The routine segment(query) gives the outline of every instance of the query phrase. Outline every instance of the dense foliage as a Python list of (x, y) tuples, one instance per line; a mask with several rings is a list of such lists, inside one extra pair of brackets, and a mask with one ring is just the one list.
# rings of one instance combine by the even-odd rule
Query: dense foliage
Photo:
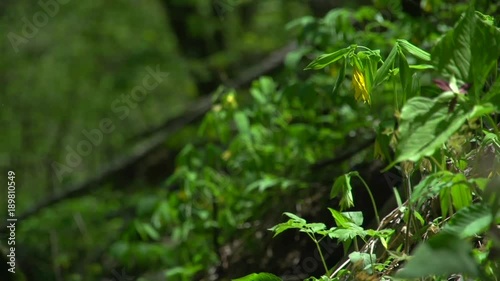
[[(315, 186), (308, 167), (337, 147), (346, 145), (348, 135), (364, 139), (376, 133), (375, 156), (387, 161), (388, 167), (397, 166), (402, 178), (402, 186), (395, 191), (399, 206), (381, 221), (373, 196), (372, 201), (378, 228), (363, 229), (363, 214), (359, 212), (341, 212), (354, 206), (351, 183), (351, 177), (359, 177), (359, 173), (351, 172), (337, 178), (333, 185), (330, 197), (340, 197), (340, 205), (330, 210), (335, 222), (334, 228), (319, 222), (311, 223), (289, 212), (284, 213), (290, 219), (269, 229), (277, 235), (288, 229), (296, 229), (306, 234), (317, 246), (326, 277), (320, 280), (376, 280), (392, 274), (406, 261), (402, 270), (395, 274), (397, 278), (417, 278), (435, 276), (435, 280), (445, 280), (452, 274), (485, 280), (496, 280), (500, 273), (495, 255), (498, 215), (499, 137), (498, 121), (494, 120), (498, 102), (497, 60), (500, 56), (500, 31), (491, 17), (476, 11), (469, 5), (453, 27), (434, 26), (432, 22), (411, 22), (397, 28), (374, 9), (366, 8), (355, 11), (341, 9), (330, 12), (320, 22), (306, 17), (289, 24), (289, 28), (301, 28), (301, 48), (289, 56), (288, 67), (300, 65), (301, 57), (317, 48), (327, 51), (309, 64), (305, 69), (326, 70), (303, 78), (292, 76), (279, 84), (271, 78), (264, 77), (255, 82), (250, 92), (251, 101), (231, 90), (222, 93), (215, 102), (213, 109), (205, 118), (199, 132), (207, 139), (202, 146), (188, 145), (178, 159), (178, 169), (172, 180), (179, 182), (185, 199), (177, 203), (179, 229), (190, 228), (191, 232), (177, 236), (189, 246), (197, 242), (201, 234), (210, 235), (210, 229), (218, 229), (216, 238), (221, 244), (243, 234), (237, 227), (255, 219), (257, 213), (268, 205), (279, 204), (281, 193)], [(319, 242), (324, 239), (335, 239), (343, 244), (351, 262), (340, 265), (326, 264)], [(268, 274), (252, 274), (241, 280), (280, 280)], [(368, 193), (377, 192), (376, 186), (369, 186), (363, 181)], [(405, 36), (411, 30), (427, 31), (410, 37)], [(186, 263), (193, 263), (204, 252), (198, 252)], [(353, 21), (365, 27), (361, 30), (353, 25)], [(432, 50), (427, 52), (414, 44)], [(371, 246), (362, 248), (360, 242)]]

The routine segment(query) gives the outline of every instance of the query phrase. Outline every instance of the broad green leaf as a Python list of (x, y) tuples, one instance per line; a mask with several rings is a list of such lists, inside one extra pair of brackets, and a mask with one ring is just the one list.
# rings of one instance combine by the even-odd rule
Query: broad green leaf
[(448, 109), (448, 103), (450, 99), (441, 97), (435, 99), (431, 99), (424, 97), (415, 97), (410, 99), (404, 106), (401, 114), (400, 139), (397, 149), (397, 157), (395, 162), (399, 162), (407, 160), (415, 162), (426, 156), (430, 156), (439, 148), (460, 128), (467, 118), (467, 115), (463, 107), (459, 107), (449, 114)]
[(345, 72), (347, 65), (347, 60), (344, 60), (344, 62), (341, 68), (340, 68), (338, 77), (333, 90), (333, 95), (337, 95), (345, 78)]
[(472, 192), (470, 188), (464, 175), (462, 174), (457, 174), (454, 179), (455, 183), (450, 189), (450, 193), (452, 201), (453, 206), (455, 210), (459, 210), (472, 204)]
[(427, 52), (410, 43), (406, 40), (402, 39), (398, 39), (397, 42), (399, 46), (409, 53), (416, 57), (426, 61), (430, 61), (431, 59), (431, 55)]
[(396, 44), (391, 51), (387, 58), (377, 72), (374, 79), (373, 86), (374, 87), (378, 86), (381, 83), (387, 78), (390, 70), (393, 66), (396, 56), (398, 52), (398, 45)]
[(345, 218), (346, 217), (352, 222), (359, 226), (361, 226), (363, 223), (363, 213), (359, 211), (357, 212), (342, 212), (342, 214)]
[(246, 276), (240, 278), (234, 279), (231, 280), (235, 281), (281, 281), (282, 279), (270, 273), (253, 273)]
[(488, 227), (492, 221), (492, 216), (491, 209), (488, 205), (483, 203), (478, 203), (480, 204), (475, 204), (460, 210), (453, 216), (443, 229), (443, 233), (448, 233), (463, 238), (470, 237), (474, 235), (483, 233)]
[(451, 274), (464, 274), (474, 278), (478, 276), (479, 272), (479, 266), (471, 255), (472, 247), (468, 242), (449, 234), (442, 233), (433, 237), (417, 248), (413, 256), (402, 270), (397, 273), (395, 277), (400, 278), (420, 278), (432, 276), (448, 276)]
[(321, 69), (345, 57), (352, 49), (352, 47), (347, 47), (334, 52), (329, 54), (324, 54), (320, 56), (311, 62), (305, 69)]
[[(450, 30), (438, 43), (432, 51), (432, 60), (438, 71), (449, 77), (455, 77), (464, 82), (472, 83), (472, 87), (470, 91), (473, 97), (477, 98), (489, 73), (492, 69), (500, 55), (500, 30), (492, 25), (488, 19), (474, 12), (472, 5), (459, 22), (454, 29)], [(484, 50), (487, 45), (488, 51)]]
[(457, 210), (472, 205), (472, 193), (469, 182), (463, 174), (456, 174), (446, 171), (441, 171), (443, 172), (434, 173), (430, 175), (423, 180), (416, 186), (414, 188), (411, 198), (412, 203), (416, 204), (417, 208), (420, 208), (425, 201), (439, 194), (441, 196), (440, 200), (442, 211), (446, 213), (448, 210), (450, 204)]
[(438, 43), (431, 52), (432, 60), (438, 71), (444, 72), (450, 77), (454, 76), (462, 81), (469, 81), (469, 73), (471, 57), (471, 35), (473, 34), (474, 12), (470, 8), (465, 16), (459, 21), (455, 28), (449, 31)]

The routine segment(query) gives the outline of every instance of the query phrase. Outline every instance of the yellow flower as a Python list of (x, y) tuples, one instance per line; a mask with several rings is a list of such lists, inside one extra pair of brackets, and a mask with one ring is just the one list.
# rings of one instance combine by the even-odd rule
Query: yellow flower
[(232, 155), (230, 151), (227, 150), (223, 152), (221, 156), (222, 159), (226, 161), (228, 161), (231, 157)]
[(353, 75), (352, 84), (355, 91), (355, 99), (358, 101), (362, 100), (364, 103), (368, 102), (368, 104), (371, 104), (371, 99), (366, 86), (365, 78), (363, 74), (358, 67), (355, 66)]
[(238, 107), (238, 104), (236, 100), (235, 94), (234, 92), (230, 92), (225, 98), (225, 105), (230, 108), (235, 109)]

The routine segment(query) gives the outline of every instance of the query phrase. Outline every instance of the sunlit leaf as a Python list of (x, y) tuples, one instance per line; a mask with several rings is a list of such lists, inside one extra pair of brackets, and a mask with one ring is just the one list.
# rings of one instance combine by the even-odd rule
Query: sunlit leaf
[(402, 48), (409, 53), (416, 57), (426, 61), (430, 61), (431, 59), (431, 55), (427, 52), (412, 44), (406, 40), (402, 39), (398, 39), (397, 41), (399, 45)]
[(234, 279), (231, 280), (235, 281), (281, 281), (282, 279), (270, 273), (253, 273), (246, 276), (240, 278)]
[(305, 69), (321, 69), (345, 57), (352, 49), (352, 47), (348, 47), (336, 51), (332, 53), (328, 54), (324, 54), (320, 56), (311, 62)]

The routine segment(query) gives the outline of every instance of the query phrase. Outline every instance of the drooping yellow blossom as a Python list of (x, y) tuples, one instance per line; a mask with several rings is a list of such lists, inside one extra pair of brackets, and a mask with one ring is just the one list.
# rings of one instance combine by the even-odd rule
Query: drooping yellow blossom
[(371, 104), (371, 99), (366, 86), (365, 78), (363, 74), (360, 69), (356, 66), (355, 65), (353, 75), (352, 84), (355, 91), (355, 99), (358, 101), (362, 100), (364, 103), (368, 102), (368, 104)]

